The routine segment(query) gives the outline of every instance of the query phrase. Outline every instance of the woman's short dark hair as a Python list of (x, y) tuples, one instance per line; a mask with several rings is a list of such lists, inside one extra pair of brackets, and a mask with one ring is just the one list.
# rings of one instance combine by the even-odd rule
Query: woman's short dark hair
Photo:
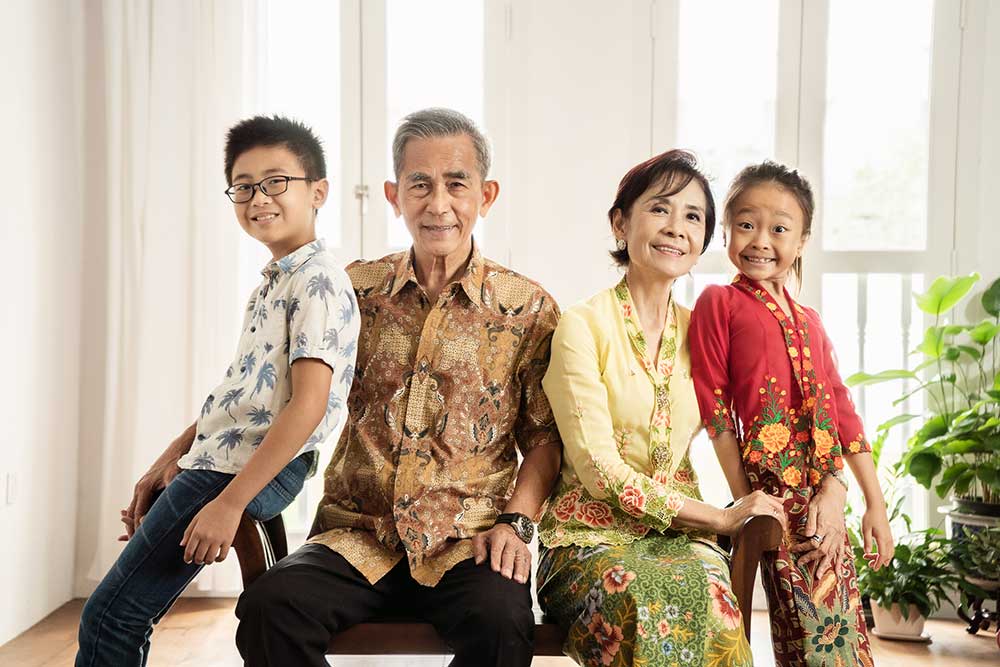
[[(660, 182), (665, 182), (666, 196), (671, 196), (681, 191), (692, 181), (696, 181), (701, 187), (706, 199), (705, 222), (705, 235), (701, 254), (705, 253), (711, 242), (716, 224), (716, 215), (714, 199), (707, 178), (701, 169), (694, 154), (686, 150), (674, 149), (655, 156), (635, 166), (627, 172), (620, 182), (615, 200), (608, 212), (609, 221), (613, 223), (615, 210), (619, 211), (627, 218), (636, 200), (653, 185)], [(629, 262), (628, 248), (610, 251), (611, 256), (619, 266), (627, 266)]]

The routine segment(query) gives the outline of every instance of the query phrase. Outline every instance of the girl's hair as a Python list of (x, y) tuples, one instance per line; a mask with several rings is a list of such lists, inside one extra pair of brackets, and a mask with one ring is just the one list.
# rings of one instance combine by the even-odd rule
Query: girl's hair
[[(761, 163), (745, 167), (734, 179), (728, 193), (724, 207), (724, 227), (728, 228), (731, 223), (732, 207), (737, 199), (751, 188), (761, 184), (772, 183), (787, 190), (796, 200), (803, 214), (803, 240), (810, 236), (815, 205), (811, 186), (806, 178), (797, 171), (777, 162), (766, 160)], [(802, 260), (799, 256), (793, 261), (792, 269), (799, 284), (802, 284)]]

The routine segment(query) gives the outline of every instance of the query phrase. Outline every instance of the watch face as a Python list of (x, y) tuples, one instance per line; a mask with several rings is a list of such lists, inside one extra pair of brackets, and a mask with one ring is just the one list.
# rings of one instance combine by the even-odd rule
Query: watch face
[(519, 537), (526, 543), (531, 541), (534, 527), (532, 522), (525, 516), (520, 516), (516, 518), (514, 525)]

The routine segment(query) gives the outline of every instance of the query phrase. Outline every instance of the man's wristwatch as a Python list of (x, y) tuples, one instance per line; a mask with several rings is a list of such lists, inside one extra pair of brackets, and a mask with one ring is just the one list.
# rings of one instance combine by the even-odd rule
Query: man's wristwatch
[(520, 513), (503, 513), (498, 516), (494, 525), (504, 523), (510, 525), (519, 539), (526, 543), (530, 543), (534, 534), (534, 524), (530, 517)]

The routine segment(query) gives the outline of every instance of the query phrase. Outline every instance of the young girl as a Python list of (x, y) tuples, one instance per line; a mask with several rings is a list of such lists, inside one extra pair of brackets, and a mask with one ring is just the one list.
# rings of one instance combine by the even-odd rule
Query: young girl
[(708, 287), (698, 300), (690, 324), (691, 367), (701, 413), (735, 499), (757, 490), (782, 497), (789, 527), (782, 546), (762, 562), (763, 580), (769, 603), (774, 651), (778, 667), (873, 665), (844, 519), (846, 487), (842, 471), (845, 458), (864, 494), (867, 508), (862, 525), (868, 565), (877, 569), (891, 560), (894, 548), (884, 500), (861, 423), (835, 365), (832, 347), (817, 313), (794, 302), (785, 286), (791, 272), (801, 281), (801, 253), (810, 233), (814, 205), (810, 185), (800, 174), (781, 165), (769, 161), (745, 168), (735, 179), (725, 202), (723, 225), (729, 257), (740, 273), (731, 285)]

